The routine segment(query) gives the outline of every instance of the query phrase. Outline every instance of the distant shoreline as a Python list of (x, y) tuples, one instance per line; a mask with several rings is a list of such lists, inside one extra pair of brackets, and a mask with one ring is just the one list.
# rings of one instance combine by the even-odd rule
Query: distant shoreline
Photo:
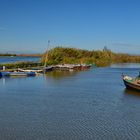
[(15, 56), (28, 57), (42, 57), (42, 54), (14, 54), (4, 53), (6, 54), (2, 53), (1, 52), (0, 56)]

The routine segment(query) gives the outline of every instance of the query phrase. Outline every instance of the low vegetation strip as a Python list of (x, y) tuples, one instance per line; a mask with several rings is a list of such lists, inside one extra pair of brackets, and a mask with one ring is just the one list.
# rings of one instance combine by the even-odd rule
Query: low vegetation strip
[(10, 69), (21, 68), (34, 67), (41, 66), (42, 64), (41, 63), (29, 62), (16, 62), (14, 63), (10, 63), (6, 64), (8, 63), (4, 64), (0, 64), (0, 68), (2, 69), (4, 65), (6, 68), (6, 69)]
[(15, 54), (5, 53), (1, 53), (0, 56), (15, 56), (28, 57), (42, 57), (42, 54)]

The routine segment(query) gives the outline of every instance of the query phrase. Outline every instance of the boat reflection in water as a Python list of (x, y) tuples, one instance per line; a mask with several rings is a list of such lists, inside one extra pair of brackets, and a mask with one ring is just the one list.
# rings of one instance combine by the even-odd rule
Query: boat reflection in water
[(127, 89), (127, 87), (124, 91), (125, 95), (129, 95), (136, 96), (140, 97), (140, 92), (136, 90), (131, 89)]
[(2, 82), (4, 86), (5, 84), (5, 78), (2, 78)]
[(75, 71), (57, 71), (59, 70), (55, 71), (49, 72), (45, 74), (46, 78), (51, 78), (57, 80), (62, 79), (68, 77), (74, 76), (79, 72)]
[(1, 84), (5, 86), (7, 83), (11, 83), (11, 81), (13, 85), (17, 80), (17, 84), (19, 84), (19, 80), (20, 81), (31, 79), (31, 80), (36, 77), (41, 76), (39, 75), (35, 75), (37, 76), (32, 75), (34, 76), (30, 76), (24, 75), (26, 76), (20, 75), (16, 76), (18, 75), (15, 76), (14, 75), (10, 76), (0, 76), (0, 83), (3, 83)]

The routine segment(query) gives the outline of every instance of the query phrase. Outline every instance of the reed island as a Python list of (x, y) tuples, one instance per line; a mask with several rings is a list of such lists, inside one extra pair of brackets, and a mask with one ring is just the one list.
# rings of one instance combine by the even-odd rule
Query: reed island
[(109, 49), (106, 47), (105, 47), (101, 50), (87, 50), (75, 48), (63, 47), (59, 46), (57, 47), (56, 47), (46, 51), (44, 54), (31, 55), (23, 54), (0, 54), (0, 56), (29, 56), (27, 57), (33, 56), (37, 57), (36, 56), (40, 57), (40, 61), (38, 62), (20, 62), (5, 64), (0, 64), (0, 68), (1, 67), (4, 65), (7, 69), (24, 68), (33, 68), (37, 67), (42, 68), (45, 66), (46, 67), (60, 65), (64, 65), (68, 64), (73, 65), (78, 65), (82, 64), (87, 65), (92, 65), (97, 67), (101, 67), (108, 66), (115, 63), (140, 63), (140, 56), (121, 53), (117, 53), (113, 52)]

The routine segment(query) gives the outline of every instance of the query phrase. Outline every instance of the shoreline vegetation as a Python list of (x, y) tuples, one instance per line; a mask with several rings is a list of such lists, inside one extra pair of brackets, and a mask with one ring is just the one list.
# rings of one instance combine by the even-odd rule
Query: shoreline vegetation
[(7, 69), (11, 69), (24, 68), (28, 68), (39, 67), (43, 65), (41, 63), (31, 62), (14, 62), (16, 63), (12, 63), (0, 64), (0, 66), (1, 70), (4, 65), (6, 68)]
[(0, 67), (4, 66), (8, 69), (19, 68), (24, 68), (39, 67), (44, 66), (44, 65), (46, 61), (46, 66), (56, 65), (60, 64), (64, 65), (62, 64), (91, 64), (95, 66), (100, 67), (110, 66), (111, 64), (124, 63), (140, 63), (140, 56), (132, 55), (121, 53), (117, 53), (113, 52), (109, 49), (106, 47), (105, 47), (101, 50), (90, 50), (92, 51), (82, 49), (63, 47), (57, 46), (59, 47), (56, 47), (47, 51), (43, 54), (4, 54), (0, 54), (0, 56), (14, 56), (33, 57), (41, 57), (41, 61), (37, 63), (38, 62), (19, 62), (3, 64), (0, 64)]
[(46, 65), (50, 65), (65, 64), (92, 64), (98, 67), (110, 66), (111, 64), (120, 63), (140, 63), (140, 56), (132, 55), (121, 53), (117, 53), (113, 52), (105, 46), (102, 50), (92, 50), (92, 51), (80, 49), (74, 48), (68, 48), (60, 47), (56, 47), (50, 50), (43, 55), (42, 58), (41, 62), (44, 63), (45, 63), (46, 60)]

